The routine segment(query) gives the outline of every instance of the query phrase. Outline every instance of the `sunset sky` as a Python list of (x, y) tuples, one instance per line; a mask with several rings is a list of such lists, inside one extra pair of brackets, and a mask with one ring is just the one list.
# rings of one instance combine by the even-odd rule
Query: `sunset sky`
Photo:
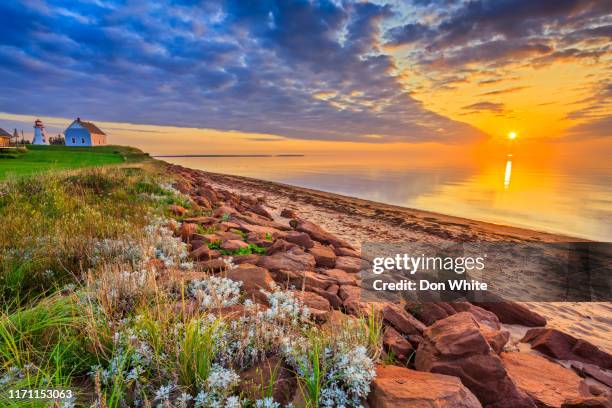
[(156, 152), (304, 150), (315, 140), (330, 146), (424, 142), (451, 144), (504, 137), (510, 130), (530, 139), (587, 141), (612, 137), (612, 41), (612, 2), (581, 0), (536, 1), (530, 0), (462, 1), (433, 0), (393, 1), (159, 1), (153, 2), (102, 0), (80, 1), (27, 0), (0, 2), (0, 127), (23, 129), (29, 135), (34, 117), (42, 117), (52, 134), (61, 131), (76, 116), (97, 122), (117, 143), (142, 145), (146, 139)]

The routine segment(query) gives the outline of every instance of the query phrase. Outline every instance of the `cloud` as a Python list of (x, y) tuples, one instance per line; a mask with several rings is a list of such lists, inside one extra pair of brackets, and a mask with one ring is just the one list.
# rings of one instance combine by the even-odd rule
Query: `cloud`
[[(49, 0), (45, 5), (16, 2), (0, 2), (0, 59), (10, 62), (0, 65), (0, 111), (63, 117), (81, 116), (106, 121), (209, 128), (278, 135), (288, 138), (379, 142), (402, 141), (434, 141), (451, 142), (483, 137), (483, 133), (471, 126), (432, 112), (411, 96), (399, 79), (395, 62), (381, 47), (381, 26), (398, 11), (388, 6), (365, 2), (321, 0), (317, 1), (294, 0), (253, 2), (238, 0), (215, 2), (188, 1), (124, 2), (118, 0), (76, 3), (68, 11), (60, 0)], [(334, 97), (322, 99), (315, 95), (333, 89)], [(382, 135), (375, 141), (370, 134)]]
[(502, 103), (498, 103), (483, 101), (485, 102), (479, 102), (475, 103), (462, 107), (462, 109), (471, 111), (475, 112), (486, 111), (498, 113), (501, 113), (505, 111), (505, 105)]
[(511, 87), (507, 88), (494, 90), (485, 92), (480, 94), (482, 96), (488, 96), (506, 94), (510, 93), (514, 93), (522, 90), (527, 88), (529, 87), (523, 86), (514, 86), (516, 87)]

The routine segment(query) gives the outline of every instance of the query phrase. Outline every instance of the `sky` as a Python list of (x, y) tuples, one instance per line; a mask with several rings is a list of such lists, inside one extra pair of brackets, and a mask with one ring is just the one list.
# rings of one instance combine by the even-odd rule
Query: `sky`
[(51, 134), (62, 131), (76, 116), (96, 122), (114, 141), (142, 146), (148, 142), (154, 152), (295, 151), (318, 147), (334, 148), (414, 143), (465, 144), (505, 137), (509, 131), (517, 131), (521, 137), (547, 141), (601, 142), (612, 137), (612, 41), (612, 2), (593, 0), (534, 1), (530, 0), (295, 1), (191, 0), (134, 1), (100, 0), (21, 0), (0, 3), (0, 127), (32, 133), (33, 118), (43, 118)]

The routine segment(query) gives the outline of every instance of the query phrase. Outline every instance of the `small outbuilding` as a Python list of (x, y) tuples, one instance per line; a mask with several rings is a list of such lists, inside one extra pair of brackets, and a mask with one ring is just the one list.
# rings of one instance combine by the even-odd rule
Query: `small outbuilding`
[(10, 146), (11, 136), (9, 133), (4, 130), (5, 129), (0, 128), (0, 147), (8, 147)]
[(93, 123), (83, 121), (78, 117), (64, 132), (66, 146), (101, 146), (107, 144), (107, 135)]

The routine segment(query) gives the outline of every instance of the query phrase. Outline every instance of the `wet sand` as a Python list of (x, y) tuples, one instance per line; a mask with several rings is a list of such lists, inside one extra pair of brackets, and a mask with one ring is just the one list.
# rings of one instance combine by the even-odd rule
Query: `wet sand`
[[(359, 250), (362, 241), (397, 242), (415, 241), (429, 243), (448, 241), (466, 242), (475, 241), (523, 242), (527, 241), (546, 242), (587, 242), (582, 239), (484, 222), (391, 205), (304, 188), (273, 182), (201, 171), (213, 186), (234, 192), (264, 198), (268, 208), (275, 218), (280, 218), (281, 209), (291, 209), (301, 216), (316, 223), (349, 242)], [(554, 327), (591, 342), (612, 354), (612, 303), (532, 303), (530, 307), (547, 318), (549, 327)], [(519, 333), (523, 330), (512, 330)]]

